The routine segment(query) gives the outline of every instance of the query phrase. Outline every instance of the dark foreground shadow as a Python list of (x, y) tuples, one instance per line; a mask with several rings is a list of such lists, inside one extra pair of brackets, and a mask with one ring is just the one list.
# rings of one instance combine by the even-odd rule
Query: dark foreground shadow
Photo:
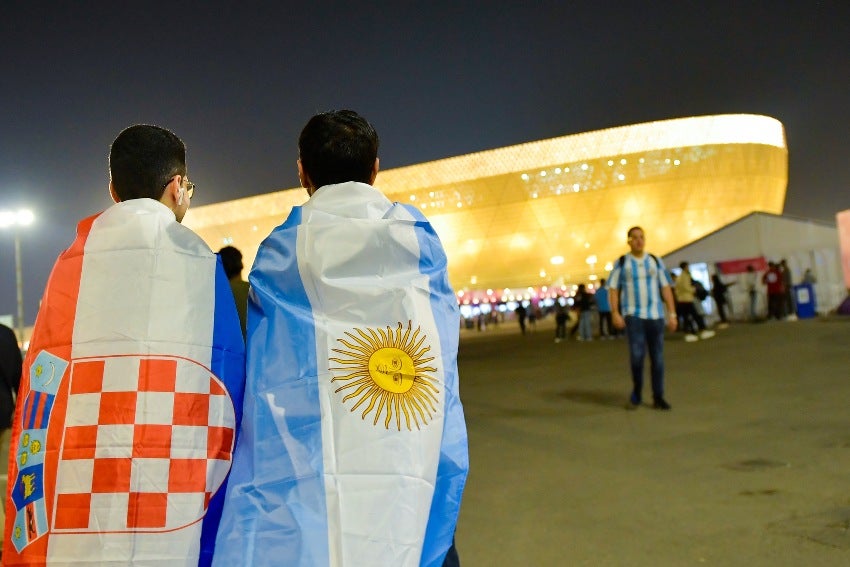
[(569, 389), (558, 393), (559, 397), (575, 402), (579, 403), (610, 407), (614, 407), (623, 408), (627, 401), (627, 397), (621, 392), (615, 392), (599, 390), (589, 390)]

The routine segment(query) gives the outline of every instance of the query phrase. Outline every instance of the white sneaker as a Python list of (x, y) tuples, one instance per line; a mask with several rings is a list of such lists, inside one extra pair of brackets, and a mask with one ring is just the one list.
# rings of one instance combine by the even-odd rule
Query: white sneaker
[(711, 338), (715, 336), (715, 331), (709, 330), (705, 329), (707, 330), (704, 330), (700, 333), (699, 338), (703, 339), (707, 339)]
[(685, 341), (688, 342), (695, 342), (699, 340), (696, 334), (686, 334), (685, 337)]

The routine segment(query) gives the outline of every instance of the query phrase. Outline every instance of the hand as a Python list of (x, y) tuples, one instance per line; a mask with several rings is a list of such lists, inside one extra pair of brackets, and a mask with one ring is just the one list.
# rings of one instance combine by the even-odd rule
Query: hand
[(669, 331), (674, 332), (676, 331), (678, 324), (678, 319), (675, 314), (671, 314), (667, 316), (666, 326)]
[(625, 323), (624, 319), (620, 313), (614, 312), (612, 315), (612, 322), (615, 329), (621, 330), (625, 328)]

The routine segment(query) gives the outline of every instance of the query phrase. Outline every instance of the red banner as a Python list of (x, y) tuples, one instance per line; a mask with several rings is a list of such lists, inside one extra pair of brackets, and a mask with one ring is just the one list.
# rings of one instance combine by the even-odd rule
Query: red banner
[(755, 271), (763, 271), (767, 270), (768, 266), (766, 259), (762, 256), (760, 257), (730, 260), (718, 262), (716, 264), (721, 273), (725, 275), (738, 274), (747, 272), (747, 267), (752, 265)]

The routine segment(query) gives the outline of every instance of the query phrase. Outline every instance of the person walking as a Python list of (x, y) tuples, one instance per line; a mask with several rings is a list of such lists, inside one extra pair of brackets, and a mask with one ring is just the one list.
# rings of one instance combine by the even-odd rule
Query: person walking
[(596, 304), (599, 318), (599, 333), (600, 339), (606, 339), (613, 338), (616, 333), (612, 326), (611, 309), (606, 278), (599, 279), (599, 286), (594, 295), (594, 299)]
[(629, 400), (629, 408), (638, 408), (642, 401), (644, 361), (648, 351), (650, 361), (653, 402), (653, 407), (660, 410), (670, 410), (671, 406), (664, 397), (664, 330), (676, 331), (677, 319), (671, 287), (671, 280), (662, 260), (646, 251), (644, 231), (640, 226), (633, 226), (627, 233), (630, 252), (619, 259), (609, 275), (609, 296), (614, 327), (626, 330), (629, 348), (629, 357), (633, 388)]
[(584, 283), (578, 285), (577, 292), (575, 298), (575, 305), (579, 315), (578, 328), (579, 330), (578, 341), (592, 341), (592, 315), (593, 295), (588, 292)]
[(703, 315), (697, 309), (695, 303), (696, 298), (695, 291), (695, 286), (689, 271), (689, 264), (684, 261), (680, 263), (681, 271), (675, 282), (675, 302), (677, 314), (682, 320), (684, 329), (686, 333), (685, 338), (686, 342), (693, 342), (699, 339), (708, 339), (714, 336), (715, 332), (707, 329)]
[(769, 262), (768, 270), (762, 277), (762, 283), (767, 287), (768, 305), (768, 319), (782, 320), (785, 316), (785, 300), (786, 302), (784, 283), (782, 273), (779, 264), (773, 262)]
[(747, 267), (744, 276), (744, 284), (748, 295), (749, 303), (749, 314), (751, 323), (757, 321), (757, 308), (758, 300), (757, 281), (758, 283), (757, 275), (754, 266), (750, 264)]
[(728, 288), (735, 282), (728, 284), (723, 281), (719, 273), (715, 272), (711, 278), (711, 295), (717, 307), (720, 319), (719, 328), (724, 328), (728, 327), (728, 320), (726, 312), (726, 307), (728, 304)]
[(555, 320), (556, 324), (555, 335), (555, 343), (559, 343), (566, 338), (566, 324), (569, 317), (566, 308), (559, 303), (556, 303), (555, 312)]

